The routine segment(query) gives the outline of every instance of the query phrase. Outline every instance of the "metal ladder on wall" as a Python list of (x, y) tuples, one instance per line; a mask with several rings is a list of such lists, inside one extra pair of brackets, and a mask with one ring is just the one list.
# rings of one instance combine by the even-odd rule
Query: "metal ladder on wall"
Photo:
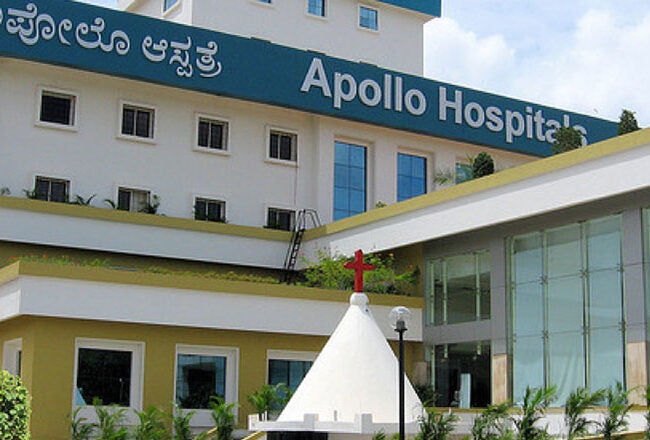
[(283, 282), (290, 284), (295, 283), (295, 277), (296, 273), (295, 268), (303, 236), (307, 228), (307, 221), (309, 220), (313, 228), (318, 227), (321, 225), (317, 211), (313, 209), (304, 209), (299, 211), (298, 211), (289, 247), (286, 254), (284, 264), (284, 273)]

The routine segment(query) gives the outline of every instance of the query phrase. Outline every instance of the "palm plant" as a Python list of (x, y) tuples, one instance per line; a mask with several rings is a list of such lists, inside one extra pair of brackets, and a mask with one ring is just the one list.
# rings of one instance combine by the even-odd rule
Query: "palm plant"
[(92, 201), (95, 196), (96, 198), (96, 194), (94, 194), (89, 197), (85, 198), (82, 196), (78, 194), (76, 194), (74, 200), (70, 203), (77, 205), (86, 206), (90, 206)]
[(224, 399), (217, 396), (213, 396), (210, 401), (209, 404), (212, 410), (211, 414), (216, 427), (216, 440), (232, 440), (232, 433), (234, 429), (235, 421), (234, 411), (237, 403), (226, 403)]
[(276, 386), (266, 384), (246, 397), (247, 399), (254, 408), (258, 415), (262, 416), (270, 411), (278, 400), (277, 390)]
[(489, 405), (474, 421), (472, 429), (472, 436), (474, 440), (485, 440), (514, 439), (514, 432), (509, 428), (510, 418), (509, 412), (513, 405), (509, 402), (504, 402), (500, 404)]
[(605, 390), (605, 397), (607, 405), (607, 411), (602, 421), (598, 423), (599, 427), (599, 433), (603, 435), (604, 440), (610, 440), (616, 438), (615, 433), (620, 432), (628, 427), (627, 415), (632, 406), (627, 400), (629, 391), (626, 391), (621, 383), (617, 381), (616, 385)]
[(193, 438), (190, 425), (191, 420), (196, 412), (192, 411), (183, 412), (177, 404), (174, 404), (171, 416), (171, 421), (173, 433), (172, 436), (172, 440), (192, 440)]
[(170, 438), (166, 428), (164, 420), (165, 415), (158, 407), (150, 407), (142, 411), (136, 411), (139, 421), (139, 425), (134, 429), (133, 436), (133, 440), (166, 440)]
[(545, 430), (535, 425), (544, 415), (546, 410), (555, 397), (556, 391), (556, 387), (540, 388), (532, 388), (526, 387), (524, 398), (519, 417), (514, 418), (513, 422), (517, 431), (517, 440), (541, 440), (549, 438), (549, 434)]
[(435, 411), (427, 411), (425, 416), (420, 416), (419, 421), (420, 433), (415, 437), (419, 440), (446, 440), (453, 431), (455, 422), (458, 421), (458, 417), (456, 416), (450, 411), (446, 414)]
[(569, 394), (565, 403), (564, 410), (564, 419), (567, 431), (567, 440), (570, 440), (587, 435), (589, 432), (589, 427), (596, 422), (588, 420), (583, 416), (585, 411), (603, 401), (605, 394), (605, 390), (598, 390), (592, 394), (585, 387), (580, 387)]
[(126, 440), (128, 437), (128, 429), (121, 425), (124, 423), (126, 408), (118, 408), (111, 406), (110, 407), (102, 406), (102, 401), (94, 398), (93, 403), (98, 420), (97, 427), (98, 433), (97, 440)]
[(87, 422), (87, 418), (80, 416), (80, 411), (84, 408), (80, 406), (76, 408), (72, 414), (71, 423), (71, 440), (90, 440), (92, 436), (95, 429), (95, 425)]

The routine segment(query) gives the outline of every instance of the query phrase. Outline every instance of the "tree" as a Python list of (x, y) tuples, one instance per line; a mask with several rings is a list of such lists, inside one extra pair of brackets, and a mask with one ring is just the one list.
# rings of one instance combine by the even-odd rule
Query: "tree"
[(494, 172), (494, 162), (492, 157), (488, 153), (484, 152), (480, 152), (478, 155), (471, 160), (472, 170), (472, 178), (474, 179), (493, 174)]
[(554, 135), (555, 140), (552, 145), (552, 150), (553, 154), (558, 154), (579, 148), (582, 146), (582, 136), (579, 131), (572, 127), (562, 127), (557, 129)]
[(636, 119), (633, 112), (627, 109), (623, 109), (619, 119), (618, 128), (618, 135), (622, 135), (636, 131), (640, 129)]

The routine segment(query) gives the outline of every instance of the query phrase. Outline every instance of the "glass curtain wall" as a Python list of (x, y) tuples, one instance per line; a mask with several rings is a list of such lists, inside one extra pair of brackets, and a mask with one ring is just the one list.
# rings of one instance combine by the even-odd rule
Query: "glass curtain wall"
[(521, 400), (526, 387), (556, 386), (558, 390), (558, 402), (563, 402), (571, 391), (581, 386), (586, 386), (593, 390), (624, 381), (623, 287), (622, 276), (621, 216), (612, 216), (604, 218), (515, 237), (511, 239), (509, 249), (511, 325), (511, 336), (513, 359), (513, 390), (515, 402)]

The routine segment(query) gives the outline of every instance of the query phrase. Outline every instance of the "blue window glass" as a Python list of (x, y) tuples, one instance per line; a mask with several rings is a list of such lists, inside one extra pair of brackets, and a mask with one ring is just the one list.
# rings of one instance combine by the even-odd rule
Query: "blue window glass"
[(272, 385), (283, 384), (293, 391), (296, 390), (311, 367), (313, 361), (286, 360), (275, 359), (271, 359), (269, 362), (269, 384)]
[(364, 212), (366, 208), (366, 147), (340, 142), (335, 142), (334, 175), (334, 220), (340, 219)]
[(179, 0), (164, 0), (164, 11), (166, 11), (168, 10), (176, 4), (177, 4)]
[(210, 397), (214, 395), (225, 399), (226, 375), (226, 357), (220, 356), (185, 354), (179, 354), (177, 358), (176, 399), (181, 408), (198, 409), (209, 409)]
[(374, 30), (378, 30), (378, 10), (363, 6), (359, 6), (359, 26), (363, 28)]
[(472, 180), (472, 169), (471, 165), (464, 163), (457, 162), (455, 168), (455, 183), (457, 184), (462, 183), (466, 181)]
[(314, 15), (322, 17), (326, 16), (325, 15), (325, 0), (308, 0), (308, 13)]
[(402, 153), (398, 153), (397, 191), (397, 201), (405, 200), (426, 193), (426, 159), (422, 157)]

